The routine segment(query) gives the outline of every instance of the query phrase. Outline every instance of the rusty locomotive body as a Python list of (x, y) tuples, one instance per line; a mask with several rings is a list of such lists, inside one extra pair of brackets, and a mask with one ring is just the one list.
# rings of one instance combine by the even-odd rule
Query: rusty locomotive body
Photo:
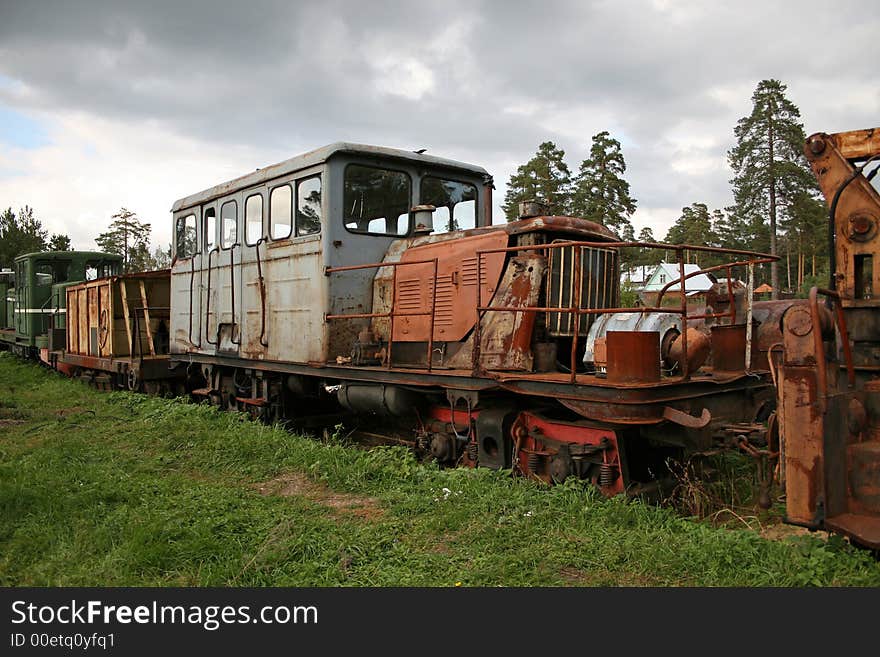
[[(574, 476), (592, 481), (608, 495), (657, 485), (668, 458), (709, 449), (721, 438), (757, 436), (775, 401), (766, 357), (768, 345), (779, 341), (779, 306), (755, 304), (729, 290), (707, 308), (689, 305), (688, 282), (696, 274), (684, 261), (699, 248), (642, 244), (674, 254), (679, 275), (667, 283), (652, 306), (620, 308), (620, 249), (633, 247), (598, 223), (526, 210), (518, 221), (492, 225), (492, 179), (483, 168), (413, 152), (339, 143), (254, 172), (174, 203), (174, 260), (171, 270), (170, 360), (174, 369), (185, 369), (192, 395), (226, 407), (244, 409), (270, 420), (339, 409), (377, 420), (441, 462), (507, 468), (550, 481)], [(747, 271), (769, 259), (761, 254), (702, 249), (725, 260), (715, 272)]]

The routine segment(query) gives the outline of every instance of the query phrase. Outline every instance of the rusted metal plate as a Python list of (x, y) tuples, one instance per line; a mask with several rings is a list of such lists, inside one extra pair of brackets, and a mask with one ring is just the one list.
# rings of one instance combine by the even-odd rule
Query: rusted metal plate
[[(512, 312), (491, 310), (486, 312), (481, 322), (480, 341), (480, 365), (487, 370), (511, 370), (532, 371), (534, 358), (530, 347), (535, 321), (535, 312)], [(490, 305), (503, 308), (532, 307), (537, 305), (546, 266), (546, 257), (531, 255), (511, 258), (498, 291)]]
[(780, 368), (778, 384), (779, 404), (778, 416), (784, 459), (786, 499), (786, 520), (806, 526), (816, 526), (818, 505), (824, 494), (824, 462), (823, 417), (819, 404), (819, 394), (825, 394), (817, 389), (816, 359), (815, 344), (812, 334), (815, 329), (806, 307), (793, 307), (783, 319), (784, 359)]
[(436, 297), (434, 290), (434, 263), (423, 263), (398, 267), (394, 307), (395, 314), (393, 340), (404, 342), (427, 342), (430, 337), (432, 308), (434, 315), (433, 340), (449, 342), (461, 340), (476, 325), (478, 294), (483, 305), (491, 300), (496, 290), (505, 258), (505, 253), (489, 253), (480, 257), (479, 272), (476, 251), (503, 248), (507, 246), (508, 234), (501, 229), (484, 234), (429, 244), (405, 250), (401, 258), (402, 263), (423, 261), (436, 259)]
[[(722, 372), (743, 371), (745, 367), (746, 331), (746, 325), (718, 325), (711, 328), (711, 350), (712, 366), (714, 370)], [(756, 345), (753, 341), (752, 345), (753, 363), (756, 352)]]
[(836, 290), (844, 307), (863, 306), (880, 307), (880, 267), (872, 263), (880, 233), (880, 194), (862, 174), (853, 178), (853, 167), (847, 160), (880, 153), (877, 141), (877, 129), (831, 135), (820, 133), (809, 136), (804, 151), (829, 207), (834, 207), (835, 259)]
[(880, 517), (854, 513), (844, 513), (827, 519), (825, 525), (827, 529), (842, 533), (856, 540), (859, 544), (872, 549), (880, 549)]
[(660, 344), (658, 332), (624, 331), (610, 331), (606, 333), (607, 373), (608, 380), (612, 382), (654, 382), (660, 380)]
[(880, 441), (870, 441), (851, 445), (848, 449), (848, 459), (850, 467), (849, 476), (849, 488), (856, 507), (865, 512), (880, 515)]
[(837, 133), (831, 136), (834, 142), (844, 158), (851, 159), (864, 159), (880, 152), (880, 129), (876, 128), (859, 130)]

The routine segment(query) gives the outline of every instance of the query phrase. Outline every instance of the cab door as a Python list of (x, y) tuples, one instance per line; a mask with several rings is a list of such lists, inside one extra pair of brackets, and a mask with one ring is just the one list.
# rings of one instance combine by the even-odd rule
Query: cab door
[(211, 265), (210, 314), (207, 320), (209, 334), (207, 343), (212, 346), (217, 354), (228, 356), (238, 356), (241, 342), (241, 272), (242, 240), (240, 220), (241, 202), (241, 193), (221, 199), (219, 215), (219, 248), (213, 253)]
[(268, 334), (266, 297), (267, 229), (266, 221), (267, 209), (266, 188), (263, 186), (243, 192), (242, 232), (237, 283), (239, 287), (236, 292), (239, 301), (237, 310), (241, 333), (240, 355), (245, 358), (265, 359), (268, 342)]
[(180, 211), (174, 215), (174, 233), (173, 256), (171, 271), (171, 348), (174, 353), (184, 352), (198, 349), (201, 342), (202, 329), (201, 296), (200, 291), (203, 261), (200, 246), (200, 231), (198, 227), (200, 223), (201, 209), (196, 207)]
[(17, 263), (15, 294), (14, 323), (14, 328), (17, 336), (24, 336), (28, 335), (28, 329), (27, 322), (30, 315), (29, 310), (29, 293), (31, 285), (28, 276), (29, 271), (26, 263), (24, 261)]

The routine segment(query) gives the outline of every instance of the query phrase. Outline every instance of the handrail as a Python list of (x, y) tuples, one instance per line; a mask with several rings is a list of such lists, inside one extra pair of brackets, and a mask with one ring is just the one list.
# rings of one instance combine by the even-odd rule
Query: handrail
[[(781, 257), (753, 251), (704, 246), (676, 245), (640, 241), (602, 242), (569, 240), (540, 244), (511, 246), (476, 250), (478, 280), (476, 300), (476, 322), (473, 329), (472, 360), (474, 377), (480, 374), (482, 320), (486, 312), (539, 313), (557, 313), (573, 315), (574, 331), (570, 353), (571, 383), (577, 383), (577, 370), (576, 365), (581, 316), (620, 313), (635, 313), (664, 312), (680, 315), (682, 319), (681, 345), (682, 349), (682, 378), (688, 378), (687, 320), (704, 319), (727, 317), (735, 321), (736, 311), (732, 286), (728, 285), (727, 295), (730, 307), (726, 312), (689, 315), (686, 296), (682, 294), (680, 307), (661, 307), (661, 302), (668, 289), (677, 284), (684, 290), (686, 280), (701, 274), (724, 270), (731, 281), (733, 267), (755, 265), (778, 261)], [(584, 248), (616, 249), (625, 247), (639, 247), (677, 251), (679, 276), (663, 287), (658, 294), (656, 305), (631, 308), (580, 308), (584, 273), (581, 265)], [(546, 251), (563, 248), (575, 248), (575, 277), (571, 305), (565, 308), (545, 306), (491, 306), (483, 302), (480, 274), (484, 255), (494, 253), (520, 253), (524, 251)], [(428, 343), (427, 370), (431, 371), (438, 267), (438, 258), (406, 262), (385, 262), (324, 268), (325, 275), (342, 272), (391, 267), (393, 271), (392, 282), (392, 298), (389, 312), (381, 313), (326, 314), (324, 320), (388, 318), (391, 326), (386, 358), (390, 369), (395, 317), (431, 316), (431, 325)], [(397, 266), (434, 263), (432, 287), (432, 307), (430, 311), (395, 312), (397, 293)], [(735, 261), (704, 268), (685, 274), (684, 251), (693, 251), (745, 257)]]
[[(234, 244), (229, 248), (230, 266), (230, 279), (231, 301), (231, 318), (230, 343), (240, 346), (241, 344), (241, 329), (239, 329), (239, 337), (238, 341), (234, 340), (236, 320), (235, 313), (235, 280), (234, 257), (234, 252), (235, 248), (239, 244)], [(219, 322), (218, 324), (218, 340), (219, 338)]]
[(264, 348), (269, 346), (267, 339), (265, 341), (266, 323), (266, 302), (265, 298), (266, 292), (265, 284), (262, 272), (259, 250), (260, 244), (264, 242), (265, 237), (261, 237), (254, 246), (258, 276), (258, 283), (260, 290), (261, 312), (261, 329), (259, 342)]
[(197, 345), (192, 339), (193, 319), (193, 296), (194, 282), (195, 266), (194, 268), (195, 255), (190, 258), (191, 266), (190, 288), (189, 293), (189, 331), (188, 336), (190, 344), (197, 348), (201, 348), (201, 328), (199, 331), (199, 341)]
[[(687, 300), (684, 294), (684, 280), (698, 274), (725, 268), (729, 271), (735, 266), (762, 264), (767, 262), (778, 261), (780, 257), (752, 251), (683, 245), (668, 245), (646, 242), (603, 242), (581, 241), (558, 241), (547, 244), (525, 245), (477, 250), (478, 268), (483, 254), (531, 251), (544, 251), (563, 248), (576, 248), (576, 284), (573, 299), (577, 297), (576, 307), (556, 308), (526, 306), (520, 307), (499, 307), (483, 306), (478, 294), (477, 323), (475, 327), (475, 340), (472, 350), (474, 376), (479, 374), (481, 313), (492, 311), (507, 312), (549, 312), (572, 315), (576, 318), (583, 314), (610, 314), (616, 312), (664, 312), (682, 315), (682, 378), (688, 377), (687, 323), (688, 319), (726, 316), (730, 313), (707, 314), (692, 317), (688, 315)], [(580, 255), (584, 248), (620, 248), (633, 246), (676, 250), (680, 277), (668, 283), (658, 295), (658, 307), (583, 309), (580, 305), (580, 292), (583, 281), (583, 273), (580, 267)], [(725, 264), (688, 274), (684, 273), (683, 253), (687, 250), (734, 255), (748, 255), (749, 259)], [(679, 309), (659, 307), (662, 296), (670, 287), (677, 284), (682, 288), (681, 305)], [(576, 382), (576, 351), (578, 337), (576, 332), (572, 339), (570, 367), (572, 383)], [(735, 319), (735, 308), (731, 307), (730, 312)], [(728, 289), (728, 299), (732, 298), (732, 291)]]
[[(395, 317), (420, 316), (431, 316), (427, 348), (427, 357), (426, 366), (428, 371), (432, 371), (434, 321), (435, 323), (438, 262), (438, 258), (403, 262), (390, 262), (370, 263), (359, 265), (351, 265), (336, 267), (324, 267), (325, 276), (335, 273), (377, 268), (391, 267), (393, 275), (392, 282), (392, 298), (389, 312), (383, 313), (325, 314), (324, 321), (343, 319), (386, 318), (390, 320), (389, 338), (386, 356), (388, 369), (392, 368), (392, 352), (394, 321)], [(434, 264), (434, 274), (432, 278), (432, 306), (430, 312), (395, 313), (397, 286), (397, 267), (421, 264)]]
[(218, 248), (213, 248), (208, 251), (207, 266), (207, 280), (206, 297), (205, 320), (205, 338), (208, 344), (215, 346), (219, 344), (219, 317), (217, 323), (217, 340), (213, 342), (210, 338), (210, 312), (211, 290), (211, 257)]
[[(714, 266), (701, 269), (684, 275), (684, 280), (703, 274), (709, 273), (723, 269), (726, 269), (728, 273), (728, 281), (731, 277), (731, 268), (738, 266), (747, 266), (757, 264), (765, 264), (771, 262), (778, 258), (765, 257), (753, 260), (743, 260)], [(666, 284), (658, 293), (657, 305), (661, 305), (662, 298), (669, 289), (671, 287), (682, 283), (682, 278), (677, 278)], [(732, 313), (719, 313), (711, 317), (723, 317)], [(729, 297), (732, 303), (733, 298), (732, 289), (728, 286)]]

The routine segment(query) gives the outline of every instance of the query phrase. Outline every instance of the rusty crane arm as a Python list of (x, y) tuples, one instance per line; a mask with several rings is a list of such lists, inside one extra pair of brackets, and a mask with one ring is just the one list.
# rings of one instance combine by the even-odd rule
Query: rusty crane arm
[[(828, 236), (831, 289), (812, 288), (809, 309), (792, 305), (783, 318), (784, 353), (778, 381), (780, 431), (784, 454), (787, 521), (804, 526), (841, 532), (863, 546), (880, 549), (880, 350), (880, 217), (880, 194), (870, 181), (880, 168), (880, 128), (831, 134), (815, 133), (808, 138), (803, 149), (829, 208)], [(827, 308), (818, 307), (818, 295), (828, 298)]]

